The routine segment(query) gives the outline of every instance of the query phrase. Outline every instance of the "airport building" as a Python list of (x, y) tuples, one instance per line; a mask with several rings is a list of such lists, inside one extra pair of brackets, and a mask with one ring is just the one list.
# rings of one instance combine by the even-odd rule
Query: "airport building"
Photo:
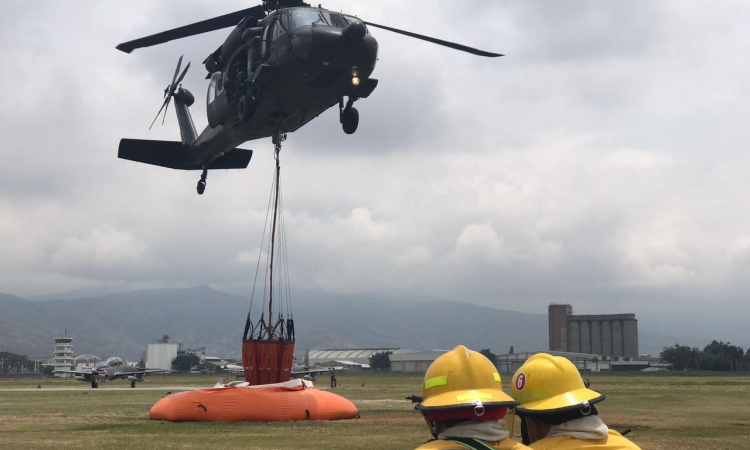
[(637, 320), (634, 314), (586, 315), (574, 315), (572, 306), (568, 304), (549, 304), (549, 350), (555, 352), (563, 352), (598, 355), (636, 359), (639, 355), (638, 348), (638, 331)]
[(369, 358), (375, 354), (385, 352), (391, 352), (390, 357), (393, 362), (393, 356), (398, 354), (412, 352), (409, 350), (394, 348), (369, 348), (365, 349), (343, 349), (309, 350), (309, 363), (310, 367), (344, 367), (350, 371), (356, 371), (369, 370)]
[(391, 367), (391, 372), (404, 372), (425, 373), (431, 364), (440, 356), (447, 352), (447, 350), (431, 350), (433, 351), (414, 352), (395, 354), (390, 355)]
[(53, 377), (58, 377), (67, 376), (67, 374), (63, 372), (72, 370), (74, 362), (72, 344), (72, 337), (67, 334), (67, 329), (62, 336), (55, 338), (54, 356), (53, 361), (54, 366)]
[(74, 359), (74, 367), (76, 371), (90, 371), (95, 369), (101, 365), (102, 361), (98, 356), (88, 354), (86, 355), (80, 355)]
[(171, 342), (168, 335), (164, 335), (161, 339), (149, 344), (147, 348), (146, 361), (147, 367), (151, 369), (158, 369), (171, 370), (172, 366), (172, 362), (178, 355), (181, 350), (181, 343), (177, 342)]
[[(578, 353), (554, 351), (544, 351), (553, 356), (559, 356), (564, 357), (569, 360), (578, 368), (580, 372), (605, 372), (612, 371), (616, 372), (633, 371), (659, 371), (670, 370), (670, 365), (659, 360), (659, 358), (646, 358), (632, 359), (628, 357), (616, 357), (585, 353)], [(520, 353), (497, 355), (497, 365), (499, 373), (508, 374), (513, 374), (524, 364), (527, 359), (536, 354), (542, 352), (524, 352)]]

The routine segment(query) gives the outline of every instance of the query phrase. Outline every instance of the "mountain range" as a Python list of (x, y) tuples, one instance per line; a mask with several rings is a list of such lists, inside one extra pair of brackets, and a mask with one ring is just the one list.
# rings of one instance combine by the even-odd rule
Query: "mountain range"
[[(77, 298), (69, 293), (28, 300), (0, 293), (0, 349), (41, 358), (51, 357), (55, 338), (66, 330), (73, 338), (73, 349), (76, 355), (90, 353), (105, 358), (114, 355), (133, 360), (139, 359), (148, 343), (167, 335), (189, 348), (205, 347), (207, 355), (223, 357), (239, 357), (241, 337), (250, 302), (247, 298), (217, 291), (206, 286), (185, 289), (160, 289), (104, 294), (89, 292), (87, 298)], [(296, 331), (296, 349), (405, 348), (416, 350), (449, 349), (460, 343), (476, 349), (490, 348), (497, 354), (507, 353), (512, 345), (517, 352), (547, 349), (547, 315), (508, 311), (454, 301), (398, 301), (314, 292), (294, 292), (292, 305)], [(677, 338), (639, 330), (640, 352), (656, 354), (664, 347), (676, 343), (699, 346), (709, 341), (695, 338)], [(254, 311), (256, 321), (261, 313)]]

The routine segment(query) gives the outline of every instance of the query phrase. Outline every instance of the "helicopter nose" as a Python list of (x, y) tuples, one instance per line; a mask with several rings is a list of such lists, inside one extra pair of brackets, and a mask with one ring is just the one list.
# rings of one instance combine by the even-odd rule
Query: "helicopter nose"
[(356, 21), (351, 23), (342, 31), (342, 35), (345, 40), (352, 43), (359, 42), (363, 39), (366, 34), (366, 30), (365, 26), (362, 22)]
[[(360, 22), (353, 22), (345, 28), (323, 27), (317, 27), (301, 30), (292, 37), (292, 43), (296, 54), (302, 58), (302, 49), (306, 50), (304, 59), (310, 64), (320, 65), (334, 69), (344, 69), (348, 70), (356, 66), (363, 77), (367, 77), (373, 71), (377, 58), (378, 44), (372, 35), (368, 34), (364, 25)], [(305, 48), (302, 47), (304, 37)], [(303, 36), (308, 33), (309, 37)]]

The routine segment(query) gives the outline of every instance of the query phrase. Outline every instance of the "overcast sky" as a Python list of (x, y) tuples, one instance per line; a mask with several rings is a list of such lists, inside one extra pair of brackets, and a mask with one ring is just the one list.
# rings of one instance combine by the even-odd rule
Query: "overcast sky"
[[(374, 75), (381, 82), (371, 97), (357, 103), (361, 126), (353, 136), (344, 135), (333, 109), (290, 136), (281, 154), (291, 282), (296, 288), (397, 299), (452, 299), (513, 310), (544, 313), (549, 302), (571, 302), (576, 313), (636, 312), (643, 328), (729, 340), (747, 346), (750, 284), (750, 176), (750, 52), (750, 3), (742, 1), (409, 1), (324, 1), (323, 6), (384, 24), (506, 54), (502, 59), (479, 58), (373, 28), (381, 47)], [(256, 151), (248, 170), (211, 172), (205, 196), (194, 193), (199, 173), (172, 171), (116, 159), (119, 138), (180, 140), (172, 108), (164, 126), (148, 131), (180, 54), (193, 64), (183, 84), (196, 95), (193, 117), (198, 129), (206, 126), (203, 59), (221, 44), (229, 29), (124, 54), (113, 48), (120, 42), (252, 6), (240, 1), (33, 2), (0, 0), (0, 91), (0, 171), (0, 292), (23, 296), (94, 287), (183, 287), (203, 284), (249, 296), (274, 166), (270, 138), (243, 145)]]

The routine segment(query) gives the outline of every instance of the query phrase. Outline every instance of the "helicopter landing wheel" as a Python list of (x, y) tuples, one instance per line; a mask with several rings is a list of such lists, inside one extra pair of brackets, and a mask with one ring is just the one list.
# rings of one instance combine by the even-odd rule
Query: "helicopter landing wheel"
[(355, 133), (358, 127), (359, 120), (359, 116), (357, 108), (352, 107), (348, 107), (343, 110), (341, 120), (342, 126), (345, 133), (350, 135)]
[(198, 194), (202, 196), (205, 191), (207, 183), (207, 170), (208, 169), (204, 168), (200, 179), (197, 185), (196, 189)]
[(237, 107), (238, 118), (243, 122), (249, 121), (252, 117), (254, 113), (255, 102), (252, 96), (248, 94), (241, 96), (238, 102)]

